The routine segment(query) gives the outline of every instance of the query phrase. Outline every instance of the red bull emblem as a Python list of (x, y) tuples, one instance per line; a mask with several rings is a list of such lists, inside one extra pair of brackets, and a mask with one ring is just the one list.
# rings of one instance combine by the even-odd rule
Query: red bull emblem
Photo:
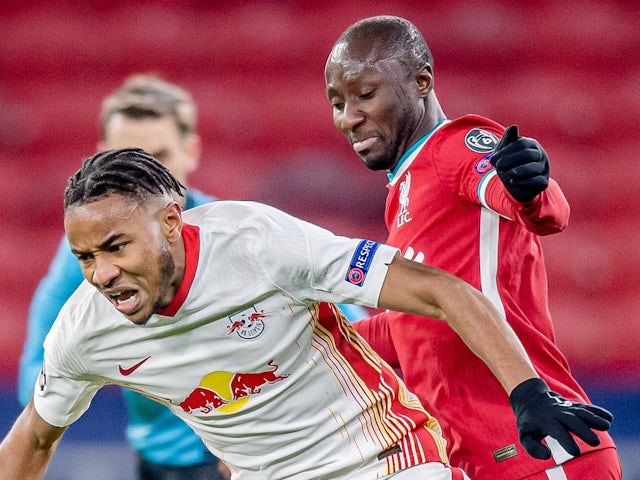
[(216, 392), (207, 388), (197, 387), (182, 403), (181, 401), (180, 406), (186, 413), (191, 413), (198, 410), (205, 414), (225, 404), (230, 403), (224, 399)]
[(205, 376), (200, 383), (179, 405), (188, 414), (208, 414), (214, 410), (223, 413), (231, 413), (239, 411), (249, 399), (250, 396), (261, 393), (264, 386), (278, 382), (287, 378), (289, 374), (277, 375), (278, 366), (269, 360), (268, 364), (271, 368), (264, 371), (248, 373), (234, 373), (221, 371), (213, 372)]
[(230, 335), (236, 333), (237, 336), (244, 339), (253, 339), (261, 335), (265, 327), (263, 320), (271, 316), (263, 310), (259, 310), (254, 306), (253, 306), (243, 311), (236, 313), (228, 317), (231, 324), (227, 326), (227, 334)]
[(234, 400), (250, 395), (256, 394), (261, 392), (261, 387), (266, 384), (275, 383), (288, 377), (288, 375), (276, 375), (276, 373), (278, 366), (273, 364), (273, 360), (267, 364), (274, 368), (272, 370), (255, 373), (237, 373), (232, 379), (230, 386), (232, 395)]

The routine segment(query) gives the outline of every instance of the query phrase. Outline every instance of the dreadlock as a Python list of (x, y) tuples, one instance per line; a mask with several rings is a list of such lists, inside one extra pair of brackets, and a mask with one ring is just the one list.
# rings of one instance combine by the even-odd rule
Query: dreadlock
[(84, 160), (82, 166), (68, 181), (64, 196), (64, 206), (65, 210), (76, 204), (88, 203), (102, 198), (112, 192), (124, 195), (143, 198), (150, 195), (176, 192), (179, 196), (184, 196), (185, 187), (171, 175), (169, 171), (144, 150), (136, 148), (104, 151)]

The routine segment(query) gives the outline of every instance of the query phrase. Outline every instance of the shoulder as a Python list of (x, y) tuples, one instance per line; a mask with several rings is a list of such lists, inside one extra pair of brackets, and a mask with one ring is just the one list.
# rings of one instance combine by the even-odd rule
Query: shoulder
[(467, 152), (472, 155), (485, 155), (490, 153), (494, 149), (503, 133), (504, 127), (498, 123), (482, 116), (470, 114), (460, 117), (449, 122), (440, 129), (434, 137), (434, 146), (439, 149), (443, 149), (449, 151), (457, 150), (463, 153)]
[(249, 224), (258, 218), (271, 215), (286, 215), (275, 208), (261, 203), (250, 201), (226, 200), (219, 200), (217, 201), (200, 205), (183, 212), (183, 217), (186, 222), (201, 226), (205, 226), (208, 224), (229, 225), (233, 228), (245, 224)]
[(488, 158), (498, 143), (504, 130), (503, 126), (485, 117), (470, 114), (455, 119), (448, 122), (436, 131), (428, 141), (422, 161), (446, 191), (459, 196), (461, 185), (474, 184), (492, 168)]
[(200, 206), (184, 212), (183, 218), (186, 223), (197, 226), (200, 231), (200, 238), (206, 242), (212, 242), (217, 245), (227, 243), (232, 238), (236, 247), (243, 243), (251, 252), (261, 248), (268, 248), (283, 235), (295, 236), (295, 232), (300, 231), (304, 222), (293, 217), (274, 207), (256, 202), (223, 200)]

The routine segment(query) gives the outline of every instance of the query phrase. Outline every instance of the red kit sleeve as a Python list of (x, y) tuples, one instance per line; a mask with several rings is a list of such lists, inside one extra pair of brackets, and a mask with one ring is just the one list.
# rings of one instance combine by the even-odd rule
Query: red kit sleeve
[(494, 176), (488, 185), (485, 199), (490, 208), (498, 213), (524, 225), (532, 233), (543, 236), (560, 232), (564, 230), (568, 224), (570, 212), (570, 207), (559, 185), (551, 178), (548, 187), (530, 202), (520, 203), (510, 196), (497, 176)]

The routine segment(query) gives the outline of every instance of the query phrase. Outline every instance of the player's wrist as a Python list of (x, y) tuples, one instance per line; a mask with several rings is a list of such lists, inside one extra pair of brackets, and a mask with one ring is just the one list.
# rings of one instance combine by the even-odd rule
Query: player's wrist
[(530, 401), (535, 395), (549, 391), (549, 387), (542, 378), (535, 377), (526, 380), (517, 385), (509, 394), (509, 398), (512, 409), (516, 410), (521, 405)]

